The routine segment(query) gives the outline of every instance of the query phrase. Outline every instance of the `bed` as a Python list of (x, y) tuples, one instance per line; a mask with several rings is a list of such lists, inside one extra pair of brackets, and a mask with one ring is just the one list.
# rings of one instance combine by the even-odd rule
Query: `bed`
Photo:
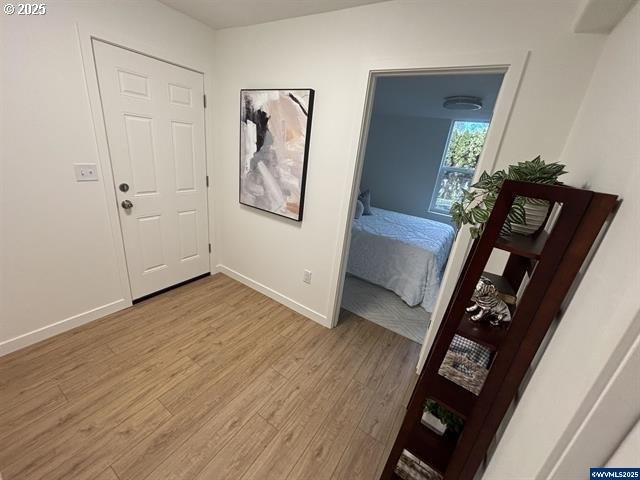
[(391, 290), (410, 306), (421, 305), (427, 312), (432, 313), (442, 276), (456, 232), (450, 225), (427, 219), (372, 207), (372, 215), (363, 215), (353, 221), (350, 250), (346, 272), (369, 282)]

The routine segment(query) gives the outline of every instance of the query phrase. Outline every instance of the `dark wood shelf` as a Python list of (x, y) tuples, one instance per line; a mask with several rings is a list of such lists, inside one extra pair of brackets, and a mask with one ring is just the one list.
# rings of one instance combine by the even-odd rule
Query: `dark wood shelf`
[(431, 398), (464, 419), (469, 418), (471, 414), (475, 401), (477, 397), (471, 392), (442, 376), (438, 374), (431, 383), (431, 388), (430, 398)]
[(533, 259), (539, 259), (548, 236), (546, 232), (543, 231), (535, 237), (514, 234), (507, 237), (497, 237), (494, 247), (514, 254), (520, 256)]
[(437, 434), (425, 426), (420, 423), (413, 431), (407, 442), (406, 449), (432, 468), (439, 473), (444, 474), (450, 458), (456, 446), (456, 438), (446, 433), (441, 436)]
[(498, 326), (493, 326), (486, 320), (478, 322), (471, 321), (469, 313), (465, 313), (458, 327), (457, 334), (469, 339), (493, 351), (497, 350), (508, 331), (511, 322), (503, 322)]
[[(472, 244), (408, 405), (402, 425), (379, 480), (395, 480), (395, 469), (404, 449), (427, 465), (445, 480), (474, 480), (503, 420), (519, 390), (520, 385), (555, 319), (576, 276), (605, 223), (617, 204), (617, 196), (560, 186), (505, 180), (481, 236)], [(540, 198), (552, 205), (561, 205), (547, 233), (543, 231), (532, 237), (514, 234), (508, 237), (500, 237), (500, 231), (517, 197)], [(516, 300), (509, 307), (512, 313), (512, 321), (493, 326), (487, 321), (472, 322), (466, 310), (470, 305), (478, 280), (483, 274), (489, 278), (500, 292)], [(463, 419), (460, 435), (439, 435), (422, 423), (426, 403), (430, 398)], [(501, 275), (483, 272), (496, 248), (510, 253)], [(465, 358), (463, 342), (459, 348), (451, 349), (457, 335), (475, 343), (469, 363)], [(484, 367), (487, 352), (490, 356), (488, 369)], [(520, 292), (520, 298), (515, 299), (515, 292)]]

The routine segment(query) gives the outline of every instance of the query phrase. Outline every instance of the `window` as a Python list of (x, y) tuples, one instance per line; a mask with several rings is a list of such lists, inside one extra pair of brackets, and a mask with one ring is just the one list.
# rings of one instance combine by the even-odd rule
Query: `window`
[(474, 121), (453, 121), (452, 125), (435, 186), (429, 210), (439, 214), (450, 215), (451, 205), (462, 198), (462, 190), (468, 188), (471, 183), (479, 157), (483, 147), (489, 123)]

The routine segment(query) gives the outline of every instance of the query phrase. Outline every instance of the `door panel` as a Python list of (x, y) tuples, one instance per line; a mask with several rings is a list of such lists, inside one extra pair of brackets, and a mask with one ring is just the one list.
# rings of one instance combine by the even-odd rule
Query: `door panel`
[[(98, 41), (93, 42), (101, 97), (113, 172), (132, 295), (135, 299), (208, 272), (209, 268), (207, 197), (204, 129), (203, 78), (201, 74)], [(121, 205), (127, 199), (133, 206), (125, 210)], [(130, 189), (124, 192), (117, 187), (126, 183)]]
[(141, 248), (143, 275), (158, 269), (167, 267), (164, 258), (165, 258), (162, 237), (162, 215), (154, 215), (152, 216), (137, 218), (138, 222), (139, 244)]
[(193, 125), (189, 123), (179, 122), (174, 121), (171, 125), (172, 130), (173, 150), (173, 160), (175, 165), (176, 187), (177, 191), (195, 191), (195, 185), (194, 145), (193, 130)]
[(157, 194), (156, 161), (154, 149), (154, 142), (152, 126), (152, 119), (150, 118), (124, 114), (126, 137), (129, 153), (128, 159), (132, 178), (135, 189), (135, 195), (146, 194)]
[(191, 107), (192, 105), (192, 90), (187, 87), (171, 84), (169, 84), (169, 98), (171, 103)]
[(181, 261), (191, 260), (198, 255), (197, 213), (195, 210), (178, 212), (179, 223), (180, 239), (181, 255), (180, 257)]
[(150, 99), (149, 93), (148, 78), (143, 75), (131, 72), (127, 72), (122, 70), (118, 70), (118, 75), (121, 94), (136, 96)]

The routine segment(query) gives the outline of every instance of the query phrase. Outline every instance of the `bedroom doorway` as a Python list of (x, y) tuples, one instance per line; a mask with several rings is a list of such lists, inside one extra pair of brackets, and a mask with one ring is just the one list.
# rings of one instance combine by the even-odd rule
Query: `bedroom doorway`
[(371, 105), (368, 114), (368, 126), (355, 212), (351, 219), (350, 241), (341, 304), (342, 308), (419, 343), (423, 342), (438, 295), (443, 274), (455, 236), (455, 229), (448, 211), (452, 204), (461, 198), (462, 191), (472, 183), (489, 128), (505, 71), (494, 70), (378, 74), (372, 77)]

